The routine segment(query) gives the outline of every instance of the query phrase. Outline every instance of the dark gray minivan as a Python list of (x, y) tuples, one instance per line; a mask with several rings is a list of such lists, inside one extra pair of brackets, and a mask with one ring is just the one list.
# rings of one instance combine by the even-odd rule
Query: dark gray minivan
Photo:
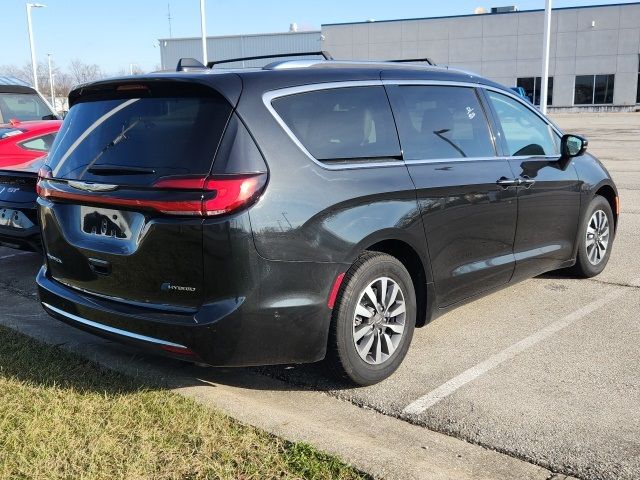
[(617, 189), (603, 165), (586, 151), (586, 139), (566, 134), (510, 89), (476, 76), (443, 68), (391, 63), (298, 60), (273, 63), (261, 69), (227, 70), (203, 68), (106, 80), (81, 86), (70, 93), (70, 109), (39, 179), (39, 213), (46, 257), (37, 278), (41, 303), (52, 316), (90, 332), (181, 358), (214, 365), (254, 365), (327, 361), (344, 377), (360, 385), (378, 382), (396, 370), (404, 358), (416, 326), (423, 326), (444, 312), (507, 285), (552, 270), (572, 267), (579, 276), (594, 276), (603, 270), (609, 257), (619, 213)]

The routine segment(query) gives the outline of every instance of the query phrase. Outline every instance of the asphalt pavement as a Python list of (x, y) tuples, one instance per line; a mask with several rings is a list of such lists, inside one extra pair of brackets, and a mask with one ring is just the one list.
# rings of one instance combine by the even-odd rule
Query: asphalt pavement
[[(548, 478), (569, 475), (585, 479), (640, 479), (640, 150), (640, 113), (630, 114), (566, 114), (553, 117), (567, 131), (586, 134), (590, 142), (589, 149), (603, 161), (619, 186), (622, 210), (621, 219), (608, 268), (595, 279), (579, 280), (552, 273), (525, 281), (452, 311), (416, 332), (408, 356), (396, 375), (375, 386), (353, 389), (336, 384), (318, 365), (229, 370), (187, 367), (175, 361), (151, 358), (61, 325), (43, 315), (35, 297), (33, 278), (40, 262), (38, 256), (0, 248), (0, 289), (5, 307), (0, 313), (0, 322), (42, 339), (60, 344), (115, 367), (137, 372), (152, 371), (161, 378), (180, 377), (180, 391), (230, 411), (235, 416), (284, 436), (311, 441), (378, 475), (395, 478)], [(376, 431), (376, 424), (387, 426), (389, 438), (407, 448), (395, 461), (385, 462), (393, 448), (381, 448), (384, 430), (371, 435), (372, 449), (381, 449), (375, 460), (352, 450), (346, 434), (336, 440), (332, 432), (352, 431), (354, 443), (363, 444), (352, 421), (363, 414), (363, 431)], [(335, 424), (324, 430), (304, 425), (308, 402), (317, 402), (319, 419), (335, 410)], [(286, 425), (282, 411), (294, 416), (301, 427)], [(417, 437), (424, 445), (414, 452)]]

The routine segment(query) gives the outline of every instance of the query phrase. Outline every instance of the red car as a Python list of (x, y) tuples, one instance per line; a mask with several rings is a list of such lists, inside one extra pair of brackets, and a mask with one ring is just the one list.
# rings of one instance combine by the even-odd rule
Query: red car
[(0, 170), (9, 166), (14, 167), (30, 163), (30, 162), (48, 152), (60, 127), (62, 121), (58, 120), (19, 121), (13, 120), (6, 124), (0, 124)]

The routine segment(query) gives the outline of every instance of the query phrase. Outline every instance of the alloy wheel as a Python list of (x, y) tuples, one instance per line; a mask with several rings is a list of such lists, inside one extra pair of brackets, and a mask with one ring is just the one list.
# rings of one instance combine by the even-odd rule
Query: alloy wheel
[(596, 210), (591, 217), (587, 226), (586, 235), (586, 246), (587, 258), (592, 265), (597, 265), (602, 261), (606, 254), (609, 243), (610, 233), (608, 219), (606, 213), (602, 210)]
[(397, 282), (388, 277), (380, 277), (369, 284), (360, 294), (353, 318), (353, 341), (359, 355), (367, 364), (378, 365), (384, 363), (389, 359), (400, 344), (405, 328), (406, 309), (405, 302), (405, 296)]

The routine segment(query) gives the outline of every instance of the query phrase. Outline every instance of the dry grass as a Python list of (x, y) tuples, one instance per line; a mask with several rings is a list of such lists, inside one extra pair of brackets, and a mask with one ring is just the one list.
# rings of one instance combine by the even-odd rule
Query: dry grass
[(355, 479), (364, 476), (334, 457), (324, 454), (305, 444), (292, 444), (253, 428), (243, 425), (224, 415), (171, 392), (145, 385), (54, 347), (44, 345), (4, 328), (0, 328), (0, 479), (50, 479), (57, 478), (80, 479), (193, 479), (226, 478), (253, 479), (282, 478)]

